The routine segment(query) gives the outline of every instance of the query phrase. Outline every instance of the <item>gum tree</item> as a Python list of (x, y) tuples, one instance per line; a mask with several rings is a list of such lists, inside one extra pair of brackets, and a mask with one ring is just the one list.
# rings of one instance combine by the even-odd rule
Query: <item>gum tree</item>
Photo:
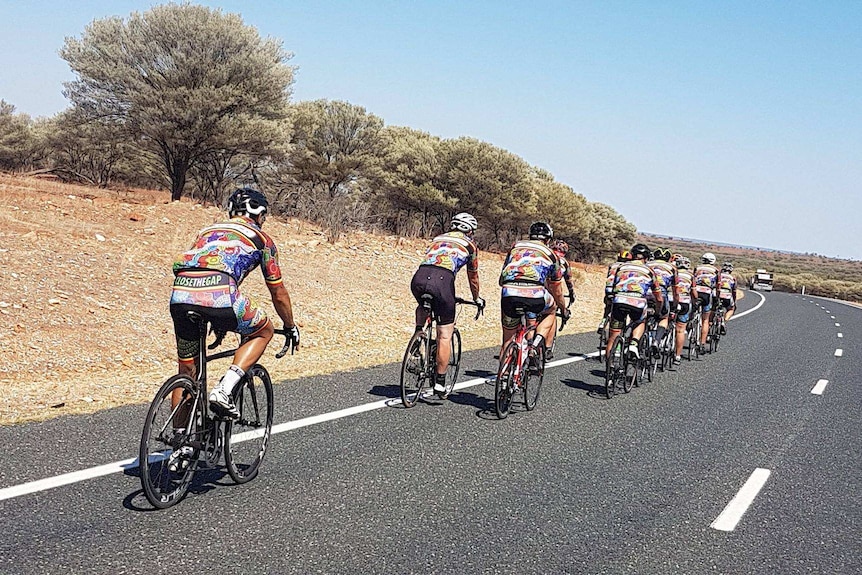
[(65, 93), (80, 114), (120, 126), (132, 143), (156, 162), (170, 185), (172, 199), (177, 200), (182, 196), (189, 170), (206, 158), (225, 150), (255, 153), (283, 147), (289, 139), (288, 104), (293, 78), (293, 68), (286, 63), (292, 55), (284, 51), (279, 40), (261, 38), (256, 29), (244, 24), (239, 15), (223, 13), (219, 10), (188, 4), (165, 4), (141, 13), (132, 13), (127, 19), (112, 17), (93, 21), (79, 38), (67, 38), (60, 53), (75, 73), (76, 79), (65, 84)]

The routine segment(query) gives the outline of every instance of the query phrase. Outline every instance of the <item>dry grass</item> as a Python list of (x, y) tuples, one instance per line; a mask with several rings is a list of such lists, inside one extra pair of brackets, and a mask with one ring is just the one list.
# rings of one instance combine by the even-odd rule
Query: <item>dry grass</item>
[[(0, 401), (0, 425), (39, 420), (64, 414), (84, 413), (121, 405), (148, 402), (159, 385), (175, 371), (175, 347), (167, 306), (172, 278), (170, 267), (175, 255), (187, 248), (196, 230), (225, 216), (217, 209), (185, 201), (170, 203), (168, 194), (148, 190), (112, 191), (0, 174), (0, 343), (5, 351), (0, 378), (5, 393)], [(360, 233), (347, 234), (340, 242), (329, 243), (321, 229), (304, 221), (269, 219), (266, 228), (279, 245), (280, 259), (303, 338), (303, 347), (296, 355), (277, 362), (269, 351), (264, 360), (276, 380), (358, 368), (399, 360), (410, 333), (414, 305), (408, 284), (427, 241)], [(497, 345), (500, 336), (497, 278), (502, 261), (501, 254), (481, 253), (482, 294), (489, 301), (486, 317), (475, 323), (467, 310), (459, 320), (467, 349)], [(603, 268), (574, 265), (581, 275), (571, 331), (589, 331), (600, 319)], [(261, 275), (251, 274), (243, 288), (256, 297), (275, 318)], [(458, 274), (458, 293), (469, 294), (465, 274)]]

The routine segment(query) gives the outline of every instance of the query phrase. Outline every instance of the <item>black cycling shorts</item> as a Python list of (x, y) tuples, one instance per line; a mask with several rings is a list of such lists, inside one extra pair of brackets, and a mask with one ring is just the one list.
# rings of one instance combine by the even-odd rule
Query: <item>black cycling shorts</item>
[(510, 329), (516, 328), (520, 323), (520, 319), (516, 313), (516, 308), (521, 307), (525, 310), (527, 318), (531, 320), (536, 319), (547, 309), (548, 305), (546, 298), (530, 298), (518, 296), (507, 296), (501, 298), (501, 319), (503, 327)]
[(613, 306), (611, 314), (611, 323), (610, 328), (614, 330), (622, 330), (625, 324), (627, 316), (633, 322), (643, 319), (646, 313), (646, 307), (640, 308), (628, 304), (616, 303)]
[(421, 295), (428, 294), (433, 295), (432, 312), (439, 325), (453, 324), (455, 320), (455, 274), (450, 270), (436, 266), (428, 265), (421, 265), (415, 273), (411, 282), (411, 291), (417, 302), (421, 305)]
[(200, 327), (190, 319), (187, 312), (192, 311), (199, 313), (202, 317), (204, 322), (209, 321), (215, 331), (222, 332), (237, 331), (237, 318), (232, 307), (222, 308), (215, 308), (192, 304), (180, 303), (170, 304), (170, 313), (173, 320), (179, 360), (196, 359), (200, 351)]

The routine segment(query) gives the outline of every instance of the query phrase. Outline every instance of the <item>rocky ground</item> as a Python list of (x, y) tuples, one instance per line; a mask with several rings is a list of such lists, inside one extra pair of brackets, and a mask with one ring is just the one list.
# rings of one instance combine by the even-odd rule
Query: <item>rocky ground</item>
[[(105, 190), (0, 174), (0, 345), (4, 351), (0, 365), (0, 424), (10, 424), (149, 401), (160, 384), (175, 371), (175, 347), (167, 304), (172, 281), (171, 264), (176, 254), (187, 248), (198, 229), (224, 217), (224, 211), (187, 201), (171, 202), (167, 193), (144, 190)], [(276, 381), (400, 360), (411, 331), (414, 303), (408, 286), (427, 241), (354, 232), (331, 244), (319, 227), (299, 220), (269, 218), (265, 226), (280, 248), (280, 260), (304, 344), (298, 353), (277, 362), (269, 350), (264, 361)], [(500, 338), (497, 278), (503, 255), (483, 252), (481, 258), (482, 295), (489, 301), (485, 317), (474, 323), (468, 307), (458, 321), (467, 350), (496, 345)], [(577, 301), (569, 331), (588, 331), (599, 321), (603, 268), (575, 264)], [(253, 273), (243, 285), (276, 319), (261, 275)], [(458, 274), (458, 293), (469, 296), (465, 274)]]

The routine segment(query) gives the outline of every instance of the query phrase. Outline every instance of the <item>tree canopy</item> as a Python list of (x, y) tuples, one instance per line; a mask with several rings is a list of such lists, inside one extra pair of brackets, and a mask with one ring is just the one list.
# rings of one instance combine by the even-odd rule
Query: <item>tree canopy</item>
[(122, 127), (132, 143), (158, 160), (169, 183), (173, 199), (179, 199), (185, 186), (188, 171), (209, 154), (223, 150), (260, 151), (288, 139), (287, 107), (293, 81), (293, 68), (286, 64), (291, 55), (284, 51), (280, 41), (261, 38), (255, 29), (244, 24), (239, 16), (192, 4), (165, 4), (141, 13), (134, 12), (128, 19), (113, 17), (93, 21), (79, 38), (68, 38), (60, 52), (76, 75), (76, 80), (66, 83), (66, 95), (85, 117), (111, 121)]

